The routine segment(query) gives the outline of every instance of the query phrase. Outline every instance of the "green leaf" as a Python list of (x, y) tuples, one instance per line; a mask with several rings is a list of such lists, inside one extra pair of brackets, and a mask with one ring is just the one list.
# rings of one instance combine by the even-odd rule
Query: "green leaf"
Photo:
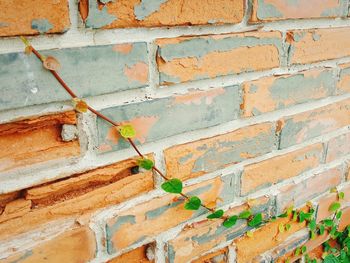
[(128, 138), (132, 138), (135, 137), (136, 133), (136, 132), (133, 127), (129, 124), (121, 126), (119, 131), (122, 137), (128, 139)]
[(232, 216), (227, 219), (223, 222), (223, 226), (227, 228), (233, 227), (236, 223), (238, 219), (238, 216), (234, 215), (235, 216)]
[(302, 211), (300, 211), (299, 214), (299, 222), (301, 223), (305, 221), (305, 213)]
[(221, 208), (220, 210), (218, 210), (211, 214), (206, 217), (209, 219), (214, 219), (221, 218), (223, 216), (224, 212)]
[(299, 256), (301, 252), (301, 248), (300, 247), (296, 248), (295, 255), (295, 256)]
[(319, 230), (319, 234), (322, 235), (324, 234), (325, 230), (325, 229), (324, 225), (321, 224), (318, 226)]
[(316, 220), (314, 219), (310, 221), (308, 226), (311, 231), (314, 231), (316, 228)]
[(285, 231), (285, 225), (282, 223), (280, 223), (278, 227), (279, 231), (279, 233), (284, 233)]
[(343, 192), (339, 192), (338, 195), (339, 200), (340, 199), (344, 199), (345, 195), (345, 193)]
[(307, 250), (306, 246), (304, 246), (306, 245), (302, 246), (301, 250), (302, 254), (305, 254)]
[(291, 227), (291, 224), (288, 223), (285, 225), (286, 231), (289, 231)]
[(334, 223), (333, 220), (329, 219), (324, 219), (326, 220), (323, 220), (324, 225), (327, 227), (332, 227)]
[(254, 234), (253, 233), (252, 231), (247, 231), (246, 233), (248, 237), (252, 238)]
[(182, 186), (182, 181), (178, 179), (174, 178), (175, 179), (172, 179), (163, 183), (161, 186), (161, 187), (165, 192), (172, 193), (178, 193), (178, 194), (182, 192), (183, 184)]
[(198, 210), (200, 207), (201, 203), (201, 199), (195, 196), (192, 197), (191, 196), (187, 203), (185, 203), (185, 209), (188, 210)]
[(329, 212), (334, 212), (338, 210), (341, 206), (342, 205), (338, 202), (333, 202), (329, 207), (329, 209), (328, 207)]
[(151, 170), (153, 168), (154, 164), (154, 162), (153, 161), (149, 159), (143, 158), (144, 159), (139, 159), (138, 161), (138, 165), (142, 168), (147, 170)]
[(248, 225), (251, 227), (255, 227), (259, 226), (262, 222), (263, 218), (261, 213), (259, 213), (255, 215), (254, 216), (252, 220), (248, 222)]
[(311, 231), (310, 234), (310, 239), (313, 240), (317, 237), (316, 236), (315, 231)]
[(293, 212), (293, 217), (292, 219), (295, 223), (297, 220), (298, 216), (298, 212), (296, 211)]
[(242, 212), (241, 212), (238, 217), (240, 219), (248, 219), (252, 214), (250, 210), (246, 210)]
[(332, 254), (328, 254), (330, 255), (327, 255), (324, 259), (323, 263), (339, 263), (339, 260)]
[(288, 208), (286, 212), (289, 217), (292, 213), (294, 208), (294, 207), (295, 206), (292, 206), (288, 207)]
[(336, 218), (339, 220), (342, 216), (342, 211), (338, 211), (336, 215)]
[(285, 213), (278, 215), (279, 218), (286, 218), (288, 215), (286, 211)]

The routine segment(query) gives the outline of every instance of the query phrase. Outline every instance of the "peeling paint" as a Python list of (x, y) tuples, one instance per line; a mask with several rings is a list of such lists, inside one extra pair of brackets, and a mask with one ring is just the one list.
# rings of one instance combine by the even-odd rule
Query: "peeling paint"
[(31, 28), (38, 31), (38, 32), (42, 34), (47, 32), (53, 28), (53, 25), (46, 19), (33, 19), (31, 23)]
[(114, 21), (118, 19), (115, 15), (111, 14), (108, 13), (107, 5), (102, 7), (103, 8), (99, 8), (98, 1), (96, 0), (90, 0), (89, 3), (89, 9), (88, 16), (85, 21), (85, 25), (90, 28), (97, 29), (106, 26), (110, 24)]
[(141, 2), (140, 4), (135, 6), (134, 11), (135, 15), (138, 20), (143, 20), (148, 16), (155, 12), (157, 12), (162, 4), (167, 2), (169, 0), (141, 0)]
[(273, 4), (267, 3), (266, 4), (264, 0), (258, 0), (258, 5), (259, 7), (257, 13), (257, 17), (262, 20), (273, 17), (276, 18), (282, 18), (283, 16), (283, 15)]

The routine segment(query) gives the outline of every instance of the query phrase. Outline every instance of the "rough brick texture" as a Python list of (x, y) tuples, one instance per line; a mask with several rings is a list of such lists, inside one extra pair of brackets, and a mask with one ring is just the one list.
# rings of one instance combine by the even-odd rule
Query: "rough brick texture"
[[(339, 199), (333, 188), (345, 193), (345, 199), (340, 201), (343, 214), (339, 229), (345, 229), (350, 222), (350, 0), (345, 0), (35, 0), (0, 0), (0, 263), (39, 263), (43, 262), (92, 263), (211, 263), (296, 262), (302, 258), (295, 255), (295, 249), (305, 244), (311, 257), (320, 259), (323, 252), (322, 243), (330, 238), (329, 232), (310, 241), (309, 227), (288, 217), (276, 217), (292, 206), (307, 212), (314, 203), (316, 222), (333, 216), (328, 207)], [(62, 66), (56, 72), (75, 94), (108, 118), (103, 119), (91, 112), (81, 113), (69, 94), (30, 49), (24, 46), (19, 36), (27, 36), (28, 40), (43, 57), (54, 56)], [(198, 210), (185, 210), (186, 196), (164, 192), (162, 185), (164, 180), (177, 178), (183, 181), (183, 194), (201, 197), (202, 205)], [(251, 227), (246, 220), (238, 219), (234, 227), (226, 228), (223, 224), (224, 219), (248, 210), (262, 215), (265, 224), (256, 228)], [(132, 125), (136, 133), (132, 145), (120, 135), (121, 125)], [(148, 170), (139, 166), (142, 156), (153, 161), (157, 169)], [(207, 220), (208, 212), (221, 209), (226, 212), (222, 219)], [(105, 119), (110, 119), (119, 124), (114, 127)]]
[(230, 0), (208, 1), (195, 0), (191, 1), (163, 0), (151, 1), (129, 0), (114, 1), (80, 0), (80, 13), (84, 21), (86, 27), (97, 28), (114, 28), (137, 27), (179, 26), (184, 25), (226, 24), (239, 23), (243, 18), (245, 1), (241, 0)]

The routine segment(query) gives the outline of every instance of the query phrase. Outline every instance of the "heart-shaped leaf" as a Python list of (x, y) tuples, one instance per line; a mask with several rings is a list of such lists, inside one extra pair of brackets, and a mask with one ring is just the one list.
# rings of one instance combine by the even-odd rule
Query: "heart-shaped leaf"
[(127, 139), (135, 137), (136, 133), (136, 132), (133, 127), (132, 125), (128, 124), (121, 126), (119, 131), (122, 137)]
[(339, 192), (338, 194), (338, 198), (341, 200), (342, 198), (343, 200), (345, 196), (344, 192)]
[(235, 216), (232, 216), (227, 219), (223, 222), (223, 226), (227, 228), (233, 227), (236, 223), (238, 219), (238, 216), (234, 215)]
[(334, 212), (338, 210), (339, 208), (340, 210), (341, 204), (338, 202), (334, 202), (330, 205), (329, 210), (330, 212)]
[(241, 212), (238, 217), (240, 219), (248, 219), (252, 214), (253, 213), (249, 210), (244, 210), (246, 211)]
[(153, 168), (154, 164), (154, 162), (153, 161), (149, 159), (143, 158), (144, 159), (139, 159), (138, 162), (139, 167), (140, 167), (147, 170), (151, 170)]
[(255, 227), (259, 226), (262, 222), (263, 218), (261, 213), (259, 213), (255, 215), (254, 216), (252, 220), (248, 222), (248, 225), (251, 227)]
[(178, 194), (182, 192), (183, 184), (182, 186), (182, 181), (178, 179), (174, 178), (175, 179), (172, 179), (163, 183), (161, 186), (161, 187), (165, 192), (172, 193), (178, 193)]
[(43, 61), (43, 67), (49, 70), (51, 70), (55, 71), (59, 70), (61, 66), (58, 60), (52, 56), (50, 56), (46, 57)]
[(185, 204), (185, 209), (188, 210), (197, 210), (199, 209), (201, 205), (201, 201), (200, 198), (199, 198), (195, 196), (191, 197), (190, 198)]
[(221, 208), (220, 210), (217, 210), (213, 213), (207, 216), (208, 219), (214, 219), (221, 218), (223, 216), (224, 212)]

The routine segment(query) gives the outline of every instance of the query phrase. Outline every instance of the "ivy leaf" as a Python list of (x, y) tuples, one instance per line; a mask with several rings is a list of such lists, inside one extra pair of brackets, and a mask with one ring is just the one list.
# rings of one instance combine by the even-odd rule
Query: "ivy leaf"
[(345, 195), (344, 192), (339, 192), (338, 195), (339, 200), (340, 199), (344, 199)]
[(200, 208), (201, 202), (200, 198), (199, 198), (195, 196), (192, 197), (191, 196), (187, 203), (185, 203), (185, 209), (188, 210), (198, 210)]
[(238, 216), (234, 215), (235, 216), (232, 216), (227, 219), (223, 222), (223, 226), (227, 228), (233, 227), (236, 223), (238, 219)]
[(330, 193), (337, 193), (338, 191), (336, 187), (332, 187), (330, 190)]
[(285, 225), (286, 231), (289, 231), (291, 227), (291, 224), (288, 223)]
[(280, 223), (278, 227), (279, 231), (279, 233), (284, 233), (285, 231), (285, 225), (282, 223)]
[(126, 125), (121, 126), (119, 131), (122, 137), (128, 139), (128, 138), (132, 138), (136, 135), (136, 131), (134, 129), (132, 125), (128, 124)]
[(286, 211), (285, 213), (278, 215), (279, 218), (286, 218), (288, 215)]
[(56, 71), (60, 69), (61, 66), (58, 60), (52, 56), (50, 56), (46, 57), (43, 61), (43, 67), (47, 69), (48, 70)]
[(78, 98), (73, 98), (72, 100), (74, 108), (75, 108), (75, 110), (81, 113), (83, 113), (87, 112), (88, 108), (88, 107), (87, 103), (83, 100)]
[(301, 250), (302, 254), (305, 254), (307, 250), (306, 246), (304, 246), (306, 245), (302, 246)]
[(339, 263), (339, 260), (332, 254), (328, 254), (330, 255), (327, 255), (324, 259), (323, 263)]
[(300, 247), (296, 248), (295, 255), (295, 256), (299, 256), (301, 252), (301, 248)]
[(296, 211), (293, 212), (293, 217), (292, 219), (295, 223), (297, 220), (298, 216), (298, 212)]
[(206, 217), (209, 219), (214, 219), (221, 218), (223, 216), (224, 212), (221, 208), (220, 210), (218, 210), (211, 214)]
[(339, 220), (342, 216), (342, 211), (338, 211), (336, 215), (336, 218)]
[(305, 221), (305, 213), (302, 211), (300, 211), (299, 214), (299, 222), (301, 223)]
[(139, 159), (138, 162), (139, 167), (140, 167), (146, 170), (150, 170), (152, 169), (154, 165), (153, 161), (149, 159), (143, 158), (144, 159)]
[(294, 208), (294, 207), (295, 206), (292, 206), (288, 207), (288, 208), (286, 212), (289, 217), (292, 213)]
[(341, 204), (338, 202), (334, 202), (330, 205), (329, 210), (330, 212), (334, 212), (338, 210), (339, 208), (340, 210)]
[(183, 184), (182, 186), (182, 181), (178, 179), (175, 178), (170, 180), (166, 182), (164, 182), (161, 186), (161, 187), (165, 192), (172, 193), (176, 193), (178, 194), (182, 192)]
[(320, 235), (323, 235), (325, 231), (325, 229), (324, 225), (321, 224), (318, 226)]
[(248, 219), (252, 214), (250, 210), (246, 210), (242, 212), (241, 212), (238, 217), (240, 219)]
[(262, 220), (263, 218), (261, 213), (259, 213), (255, 215), (252, 220), (248, 222), (248, 225), (251, 227), (255, 227), (259, 226), (262, 222)]
[(315, 231), (311, 231), (310, 234), (310, 239), (313, 240), (317, 237), (316, 236)]
[(246, 233), (249, 238), (252, 238), (254, 235), (252, 231), (247, 231)]
[(327, 219), (323, 220), (323, 222), (324, 223), (326, 227), (333, 227), (334, 222), (332, 222), (334, 221), (330, 219)]
[(310, 221), (308, 227), (309, 225), (309, 229), (312, 231), (314, 231), (316, 228), (316, 220), (314, 219)]

